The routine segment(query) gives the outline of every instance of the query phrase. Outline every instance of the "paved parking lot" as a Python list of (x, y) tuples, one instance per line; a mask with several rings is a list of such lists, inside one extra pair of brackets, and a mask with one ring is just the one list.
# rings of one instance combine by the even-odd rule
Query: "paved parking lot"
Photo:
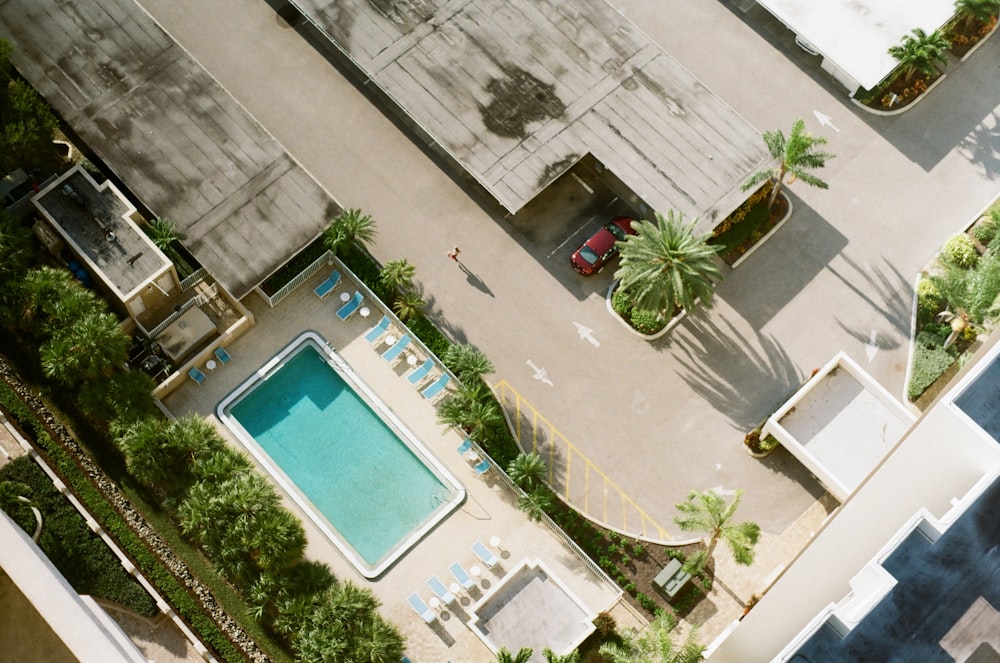
[[(802, 116), (810, 130), (828, 135), (835, 158), (823, 172), (829, 192), (792, 185), (796, 216), (773, 240), (721, 284), (713, 309), (697, 312), (665, 339), (651, 344), (632, 337), (604, 312), (602, 276), (581, 280), (567, 265), (573, 229), (573, 219), (597, 226), (602, 208), (567, 179), (555, 203), (538, 203), (537, 219), (549, 208), (573, 212), (551, 226), (506, 219), (430, 157), (264, 3), (254, 0), (206, 5), (192, 1), (142, 0), (142, 4), (236, 96), (343, 205), (366, 209), (380, 224), (374, 254), (383, 261), (405, 256), (414, 263), (432, 314), (453, 338), (479, 345), (498, 367), (496, 378), (508, 381), (662, 523), (670, 523), (674, 504), (693, 488), (746, 489), (742, 514), (776, 535), (786, 530), (824, 492), (799, 465), (780, 454), (763, 464), (746, 456), (740, 443), (745, 432), (788, 396), (810, 371), (844, 348), (894, 394), (901, 394), (906, 362), (909, 306), (914, 275), (945, 239), (963, 225), (998, 190), (995, 142), (1000, 41), (993, 39), (914, 110), (895, 118), (874, 117), (857, 110), (811, 58), (759, 17), (744, 15), (722, 2), (619, 0), (613, 3), (758, 128), (785, 128)], [(463, 247), (464, 273), (444, 253), (456, 243)], [(819, 126), (815, 112), (829, 116), (835, 128)], [(580, 326), (588, 328), (598, 345), (579, 335)]]

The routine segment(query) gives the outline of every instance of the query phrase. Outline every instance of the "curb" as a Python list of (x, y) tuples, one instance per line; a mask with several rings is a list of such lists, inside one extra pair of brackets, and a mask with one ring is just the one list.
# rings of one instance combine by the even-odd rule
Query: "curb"
[(927, 89), (910, 103), (903, 107), (893, 110), (883, 110), (872, 108), (860, 102), (852, 96), (850, 98), (851, 102), (860, 109), (875, 115), (887, 117), (899, 115), (913, 108), (918, 104), (939, 84), (947, 77), (947, 73), (942, 73)]
[(672, 317), (666, 326), (653, 334), (649, 335), (639, 332), (620, 316), (614, 309), (612, 305), (612, 296), (616, 288), (620, 281), (615, 279), (610, 285), (606, 295), (606, 307), (609, 313), (632, 334), (647, 341), (654, 341), (664, 336), (686, 317), (687, 311), (683, 310), (678, 314)]

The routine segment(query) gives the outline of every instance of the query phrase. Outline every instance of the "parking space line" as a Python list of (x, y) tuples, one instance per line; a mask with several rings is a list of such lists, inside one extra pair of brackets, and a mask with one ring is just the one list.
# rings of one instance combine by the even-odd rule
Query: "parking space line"
[[(658, 524), (638, 503), (627, 494), (535, 408), (505, 381), (501, 380), (492, 388), (508, 416), (513, 413), (517, 420), (512, 427), (518, 432), (519, 445), (525, 450), (521, 421), (532, 427), (530, 450), (537, 453), (540, 445), (548, 444), (548, 483), (553, 491), (562, 495), (566, 502), (591, 519), (619, 531), (654, 542), (669, 543), (673, 538), (667, 529)], [(599, 514), (591, 513), (590, 494), (592, 487), (592, 476), (599, 478), (602, 495)], [(574, 459), (583, 463), (583, 486), (573, 487), (570, 470)], [(557, 479), (554, 466), (559, 457), (564, 457), (565, 474), (562, 478), (563, 485), (553, 485)], [(630, 528), (629, 510), (634, 510), (638, 517)]]
[(595, 214), (590, 216), (583, 225), (582, 225), (557, 246), (553, 251), (548, 254), (547, 259), (552, 257), (553, 255), (562, 250), (562, 248), (583, 230), (584, 230), (599, 216)]

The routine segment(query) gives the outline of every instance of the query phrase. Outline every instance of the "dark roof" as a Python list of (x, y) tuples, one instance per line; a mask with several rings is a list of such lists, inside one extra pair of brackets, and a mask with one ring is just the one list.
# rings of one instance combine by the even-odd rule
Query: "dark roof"
[(124, 303), (134, 292), (167, 269), (170, 262), (164, 256), (129, 218), (136, 209), (108, 181), (99, 186), (78, 166), (67, 173), (33, 198), (34, 204), (48, 215), (61, 233), (76, 249), (85, 261), (89, 262)]
[(985, 637), (996, 637), (997, 609), (1000, 604), (1000, 496), (1000, 480), (996, 480), (933, 544), (919, 529), (909, 534), (883, 563), (884, 568), (897, 579), (897, 584), (845, 638), (841, 639), (829, 624), (824, 624), (797, 652), (790, 661), (821, 661), (829, 663), (865, 661), (913, 661), (950, 663), (955, 660), (941, 645), (947, 645), (950, 650), (965, 652), (957, 660), (965, 662), (974, 651), (978, 657), (989, 652), (982, 647)]
[(331, 198), (240, 105), (205, 70), (167, 35), (133, 0), (89, 0), (85, 2), (59, 2), (55, 0), (8, 0), (0, 3), (0, 31), (15, 43), (14, 61), (18, 69), (153, 214), (168, 218), (187, 238), (184, 245), (234, 295), (240, 298), (322, 231)]
[(477, 180), (509, 211), (517, 211), (588, 152), (656, 210), (677, 209), (689, 217), (699, 214), (707, 222), (732, 210), (746, 197), (739, 185), (770, 157), (757, 131), (604, 0), (414, 0), (398, 3), (381, 0), (291, 0), (294, 5)]

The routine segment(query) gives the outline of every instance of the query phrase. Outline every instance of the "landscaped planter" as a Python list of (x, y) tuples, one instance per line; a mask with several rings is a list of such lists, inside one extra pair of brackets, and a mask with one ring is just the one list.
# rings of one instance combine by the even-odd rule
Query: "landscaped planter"
[(735, 269), (747, 259), (782, 227), (791, 216), (793, 211), (793, 205), (791, 199), (786, 196), (783, 192), (779, 192), (779, 198), (783, 198), (786, 202), (787, 206), (786, 212), (778, 222), (731, 264), (731, 268)]
[(612, 297), (620, 281), (615, 280), (609, 288), (606, 297), (606, 303), (607, 309), (611, 315), (630, 331), (634, 335), (648, 341), (656, 340), (662, 337), (668, 333), (682, 320), (686, 317), (687, 312), (682, 310), (671, 318), (663, 328), (651, 334), (645, 334), (637, 330), (615, 310), (612, 304)]

